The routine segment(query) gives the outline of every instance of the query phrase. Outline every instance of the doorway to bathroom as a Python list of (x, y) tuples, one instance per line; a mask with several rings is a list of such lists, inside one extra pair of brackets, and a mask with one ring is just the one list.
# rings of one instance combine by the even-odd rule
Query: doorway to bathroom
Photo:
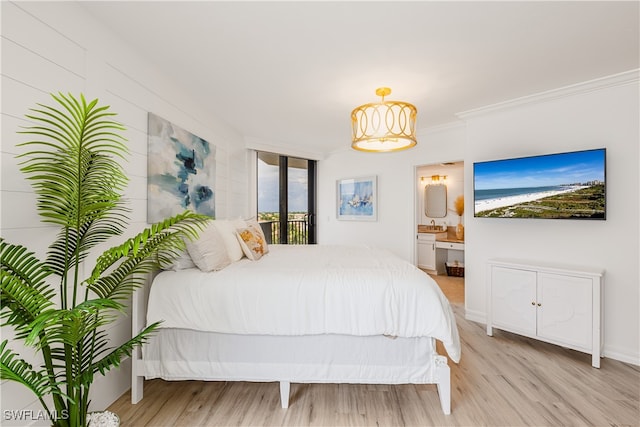
[(464, 304), (464, 161), (453, 161), (434, 164), (417, 165), (415, 178), (416, 198), (415, 227), (416, 235), (415, 261), (417, 266), (428, 274), (436, 281), (452, 304)]

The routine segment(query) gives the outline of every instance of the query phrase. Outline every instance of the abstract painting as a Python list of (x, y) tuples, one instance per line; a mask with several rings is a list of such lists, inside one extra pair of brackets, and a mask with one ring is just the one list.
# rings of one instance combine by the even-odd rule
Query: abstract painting
[(215, 218), (215, 197), (216, 153), (215, 146), (201, 138), (152, 113), (148, 115), (148, 188), (147, 219), (148, 223), (155, 223), (167, 217), (189, 210)]
[(337, 194), (338, 198), (337, 203), (338, 206), (337, 215), (338, 220), (362, 220), (375, 221), (377, 218), (377, 176), (368, 177), (343, 179), (337, 181)]

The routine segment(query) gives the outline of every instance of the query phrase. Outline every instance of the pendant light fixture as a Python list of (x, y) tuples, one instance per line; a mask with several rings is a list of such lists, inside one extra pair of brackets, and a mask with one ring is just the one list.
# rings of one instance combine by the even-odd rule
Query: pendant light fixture
[(354, 109), (351, 114), (352, 124), (352, 148), (362, 151), (373, 152), (386, 152), (403, 150), (417, 145), (415, 134), (415, 126), (417, 110), (414, 105), (399, 101), (385, 101), (385, 97), (391, 93), (391, 89), (386, 87), (376, 88), (376, 94), (382, 98), (381, 102), (365, 104)]

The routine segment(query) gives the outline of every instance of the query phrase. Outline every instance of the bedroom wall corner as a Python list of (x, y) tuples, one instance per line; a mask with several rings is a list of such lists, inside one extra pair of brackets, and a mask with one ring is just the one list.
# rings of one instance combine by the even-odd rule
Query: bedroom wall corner
[(572, 86), (570, 91), (560, 89), (530, 100), (477, 111), (463, 118), (467, 121), (468, 139), (465, 161), (466, 193), (473, 194), (473, 162), (606, 147), (607, 220), (559, 220), (474, 218), (472, 209), (465, 212), (466, 256), (466, 295), (467, 317), (484, 323), (486, 314), (486, 263), (489, 258), (506, 257), (598, 267), (606, 269), (604, 284), (604, 356), (638, 365), (640, 360), (640, 298), (638, 261), (640, 228), (638, 218), (639, 201), (638, 146), (640, 125), (638, 69), (622, 75), (608, 76), (598, 81)]
[[(88, 99), (98, 98), (102, 104), (109, 105), (127, 129), (126, 133), (131, 153), (129, 160), (123, 165), (131, 180), (124, 196), (130, 201), (130, 228), (125, 237), (133, 234), (146, 226), (147, 113), (153, 112), (215, 144), (217, 149), (216, 208), (218, 216), (242, 215), (246, 210), (246, 162), (243, 158), (244, 142), (236, 131), (220, 121), (205, 107), (194, 102), (180, 87), (180, 82), (173, 81), (144, 59), (142, 54), (131, 50), (126, 43), (95, 20), (79, 2), (1, 2), (2, 96), (0, 153), (2, 164), (0, 191), (0, 232), (8, 241), (25, 245), (42, 258), (56, 231), (41, 224), (35, 209), (35, 198), (29, 185), (21, 174), (15, 157), (17, 153), (16, 144), (22, 140), (15, 132), (25, 123), (24, 114), (38, 102), (51, 103), (50, 92), (84, 93)], [(92, 388), (92, 408), (103, 409), (116, 399), (130, 387), (130, 363), (125, 362), (119, 370), (114, 370)], [(16, 383), (4, 381), (1, 385), (1, 409), (38, 411), (40, 407), (33, 395)], [(130, 318), (122, 317), (108, 332), (114, 342), (122, 342), (131, 336)], [(2, 329), (2, 337), (11, 338), (11, 331)], [(97, 247), (94, 257), (101, 252)]]

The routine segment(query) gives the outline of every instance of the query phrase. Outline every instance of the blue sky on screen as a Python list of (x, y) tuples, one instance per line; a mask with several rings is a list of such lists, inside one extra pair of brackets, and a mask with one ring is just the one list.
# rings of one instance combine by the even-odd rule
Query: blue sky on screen
[(474, 163), (474, 186), (475, 190), (552, 186), (565, 184), (580, 183), (596, 180), (604, 181), (605, 161), (605, 150), (601, 149), (548, 155)]

